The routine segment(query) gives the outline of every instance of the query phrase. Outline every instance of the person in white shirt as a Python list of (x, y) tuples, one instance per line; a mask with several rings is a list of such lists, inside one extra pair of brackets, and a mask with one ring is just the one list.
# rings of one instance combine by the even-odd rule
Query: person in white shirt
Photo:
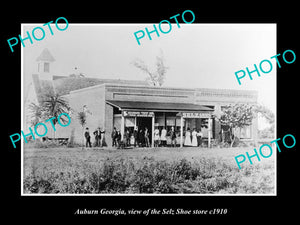
[(191, 135), (190, 128), (187, 128), (186, 132), (185, 133), (185, 139), (184, 146), (191, 146), (192, 145), (191, 140)]
[(159, 138), (160, 140), (159, 134), (159, 130), (157, 126), (154, 131), (154, 147), (158, 147), (159, 145)]
[(161, 145), (164, 147), (166, 147), (167, 139), (166, 138), (167, 132), (164, 126), (163, 129), (161, 131), (161, 135), (160, 139), (161, 141)]
[(192, 132), (192, 146), (197, 147), (198, 146), (197, 137), (197, 132), (195, 128), (194, 128)]

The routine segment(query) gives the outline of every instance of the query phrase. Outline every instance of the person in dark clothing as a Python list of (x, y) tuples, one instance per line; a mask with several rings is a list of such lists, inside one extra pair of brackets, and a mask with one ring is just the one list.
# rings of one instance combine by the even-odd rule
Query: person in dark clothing
[(92, 147), (91, 145), (90, 138), (89, 128), (86, 128), (86, 130), (84, 134), (86, 139), (86, 147), (89, 147), (87, 146)]
[(98, 130), (100, 143), (100, 146), (103, 147), (107, 146), (106, 142), (105, 141), (105, 130), (100, 129), (102, 128), (97, 128), (100, 130)]
[(117, 129), (116, 136), (116, 141), (118, 149), (121, 147), (121, 132), (118, 130)]
[(115, 126), (111, 135), (112, 141), (112, 147), (114, 147), (115, 146), (116, 148), (117, 144), (116, 140), (117, 136), (117, 131)]
[(93, 133), (95, 137), (95, 141), (93, 145), (95, 147), (99, 147), (99, 138), (100, 138), (98, 134), (98, 132), (96, 129)]
[(202, 145), (202, 141), (203, 133), (202, 134), (201, 130), (202, 129), (198, 130), (197, 134), (197, 138), (198, 146), (201, 146)]
[(97, 146), (99, 147), (102, 145), (100, 144), (101, 138), (100, 129), (99, 126), (95, 132), (97, 133)]
[(140, 131), (139, 129), (138, 137), (139, 143), (139, 147), (143, 147), (144, 145), (144, 141), (145, 143), (144, 138), (144, 133), (142, 129)]
[(173, 147), (173, 144), (175, 148), (176, 146), (176, 133), (174, 128), (172, 125), (170, 132), (169, 133), (171, 140), (171, 147)]
[(131, 146), (130, 145), (130, 139), (131, 135), (129, 129), (126, 129), (124, 136), (125, 143), (125, 147)]

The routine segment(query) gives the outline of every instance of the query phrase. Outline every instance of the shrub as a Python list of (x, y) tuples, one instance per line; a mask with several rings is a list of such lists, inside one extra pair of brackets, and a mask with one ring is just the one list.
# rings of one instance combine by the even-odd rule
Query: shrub
[[(257, 180), (257, 174), (259, 169), (266, 168), (261, 166), (251, 167), (247, 167), (240, 170), (234, 165), (227, 164), (218, 159), (209, 159), (201, 158), (192, 162), (185, 159), (178, 161), (169, 162), (163, 161), (156, 161), (153, 157), (149, 158), (146, 157), (139, 161), (119, 159), (108, 159), (96, 166), (91, 166), (85, 162), (77, 164), (70, 164), (71, 170), (61, 171), (47, 171), (47, 168), (41, 172), (34, 169), (32, 173), (26, 176), (24, 180), (24, 187), (25, 193), (205, 193), (265, 193), (273, 190), (273, 181), (271, 174), (266, 174)], [(270, 171), (273, 168), (267, 167)]]
[(29, 193), (52, 193), (54, 188), (52, 184), (48, 179), (44, 179), (40, 177), (36, 177), (31, 175), (31, 176), (26, 177), (24, 181), (24, 189), (29, 191)]

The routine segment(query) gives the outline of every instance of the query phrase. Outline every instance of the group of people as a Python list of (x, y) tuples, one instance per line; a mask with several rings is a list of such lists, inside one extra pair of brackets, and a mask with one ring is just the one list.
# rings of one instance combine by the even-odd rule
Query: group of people
[(133, 142), (134, 147), (138, 146), (139, 147), (150, 147), (149, 134), (150, 136), (149, 131), (147, 127), (144, 128), (146, 129), (139, 129), (136, 126), (132, 133), (128, 128), (126, 128), (124, 133), (123, 142), (122, 140), (122, 136), (120, 130), (117, 130), (114, 126), (114, 128), (111, 135), (112, 141), (112, 147), (118, 147), (116, 148), (132, 146), (131, 145), (132, 140), (131, 142), (132, 137), (134, 139)]
[(194, 128), (192, 132), (191, 131), (189, 127), (188, 127), (185, 133), (184, 147), (185, 146), (195, 146), (193, 147), (201, 146), (202, 142), (203, 133), (199, 129), (198, 131)]
[(148, 147), (152, 146), (150, 145), (149, 134), (150, 136), (149, 131), (147, 127), (144, 128), (146, 129), (138, 129), (138, 127), (136, 126), (133, 132), (134, 143), (134, 147), (138, 146), (141, 147)]
[(121, 134), (120, 130), (118, 130), (114, 127), (113, 131), (111, 135), (112, 141), (112, 147), (118, 147), (120, 146), (121, 138)]
[[(127, 128), (125, 129), (124, 136), (122, 142), (122, 136), (121, 132), (114, 127), (111, 134), (112, 142), (112, 147), (116, 147), (118, 148), (131, 146), (132, 142), (135, 147), (151, 147), (149, 139), (150, 132), (146, 126), (145, 129), (140, 129), (136, 126), (131, 134), (130, 130)], [(158, 146), (167, 147), (167, 136), (169, 136), (171, 140), (171, 147), (176, 147), (177, 143), (176, 139), (178, 134), (172, 126), (168, 133), (164, 126), (161, 130), (155, 127), (154, 134), (154, 147), (160, 147)], [(184, 146), (195, 146), (193, 147), (201, 146), (202, 142), (203, 133), (199, 129), (198, 131), (194, 128), (192, 132), (188, 127), (185, 133)], [(94, 140), (93, 147), (102, 147), (106, 146), (105, 139), (105, 131), (100, 129), (100, 126), (93, 132), (94, 136)], [(89, 128), (87, 128), (84, 134), (86, 141), (85, 147), (92, 147), (91, 141), (91, 137), (89, 132)]]
[(164, 126), (160, 131), (157, 126), (154, 131), (154, 147), (158, 147), (161, 146), (166, 147), (167, 145), (167, 136), (170, 136), (171, 140), (171, 147), (176, 147), (176, 133), (174, 127), (171, 127), (171, 129), (168, 133)]
[[(99, 127), (93, 132), (94, 138), (93, 148), (94, 147), (102, 147), (106, 146), (105, 137), (105, 131)], [(87, 127), (85, 132), (84, 134), (86, 141), (85, 147), (92, 147), (91, 140), (90, 131), (89, 133), (89, 128)]]
[[(180, 132), (176, 132), (173, 126), (169, 132), (168, 133), (164, 126), (160, 131), (157, 127), (154, 131), (154, 147), (163, 146), (163, 147), (167, 146), (167, 136), (169, 136), (171, 140), (171, 147), (176, 147), (177, 143), (177, 136), (178, 136)], [(185, 137), (184, 142), (184, 146), (195, 146), (193, 147), (201, 146), (202, 142), (203, 134), (200, 129), (198, 131), (194, 128), (192, 132), (191, 131), (189, 127), (188, 127), (184, 135)]]

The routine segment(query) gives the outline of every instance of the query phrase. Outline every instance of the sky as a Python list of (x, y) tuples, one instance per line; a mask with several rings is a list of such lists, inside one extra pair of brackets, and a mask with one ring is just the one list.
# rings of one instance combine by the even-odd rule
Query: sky
[[(86, 77), (146, 80), (147, 75), (137, 68), (133, 66), (132, 62), (137, 59), (143, 60), (151, 69), (155, 71), (155, 60), (162, 50), (168, 68), (164, 85), (168, 87), (201, 88), (235, 89), (240, 90), (258, 90), (258, 102), (268, 107), (274, 112), (276, 111), (276, 60), (269, 57), (276, 55), (276, 24), (188, 24), (180, 23), (180, 28), (174, 23), (169, 33), (165, 34), (159, 32), (159, 38), (155, 33), (151, 33), (152, 41), (146, 36), (140, 40), (141, 46), (137, 42), (133, 33), (147, 28), (151, 31), (154, 24), (70, 24), (66, 30), (62, 31), (57, 30), (52, 24), (53, 36), (47, 28), (39, 24), (23, 24), (23, 33), (27, 31), (31, 32), (34, 27), (39, 26), (45, 28), (45, 38), (40, 41), (33, 40), (33, 45), (28, 40), (22, 48), (23, 56), (24, 86), (31, 80), (31, 74), (36, 72), (37, 68), (36, 58), (40, 55), (44, 48), (48, 49), (56, 60), (50, 68), (54, 75), (68, 76), (73, 73), (76, 66)], [(235, 74), (238, 70), (254, 69), (254, 64), (258, 65), (264, 58), (270, 60), (273, 64), (273, 70), (267, 74), (262, 74), (259, 78), (256, 73), (252, 73), (253, 81), (247, 76), (241, 80), (242, 85), (238, 84)], [(35, 36), (42, 35), (36, 30)], [(163, 31), (169, 28), (163, 26)]]

